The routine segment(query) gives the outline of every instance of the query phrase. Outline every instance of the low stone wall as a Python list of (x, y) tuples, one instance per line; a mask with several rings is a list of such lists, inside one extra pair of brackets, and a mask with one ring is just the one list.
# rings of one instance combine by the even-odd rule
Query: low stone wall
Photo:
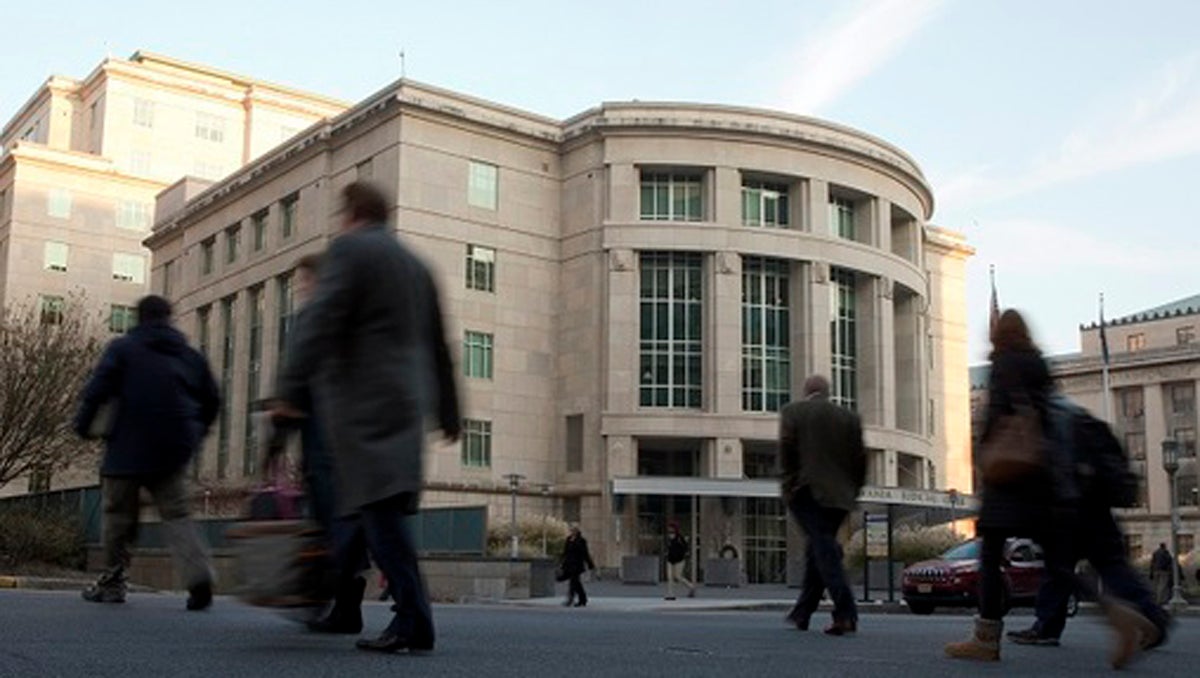
[[(458, 601), (547, 597), (554, 595), (554, 561), (542, 558), (525, 558), (513, 560), (505, 558), (431, 555), (421, 558), (421, 567), (431, 599), (438, 601)], [(131, 582), (161, 590), (178, 590), (184, 588), (175, 573), (174, 563), (167, 549), (148, 549), (134, 550), (129, 575)], [(218, 549), (213, 552), (213, 566), (217, 575), (216, 592), (230, 594), (237, 582), (236, 563), (232, 549)], [(88, 549), (88, 570), (98, 571), (104, 568), (102, 548), (93, 546)], [(367, 597), (375, 597), (380, 593), (378, 571), (368, 573)]]

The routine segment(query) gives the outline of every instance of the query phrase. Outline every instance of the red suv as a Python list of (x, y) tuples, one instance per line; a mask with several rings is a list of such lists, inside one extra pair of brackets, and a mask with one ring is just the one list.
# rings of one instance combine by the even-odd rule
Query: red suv
[[(981, 541), (976, 539), (956, 546), (937, 559), (918, 562), (904, 569), (902, 576), (902, 590), (904, 599), (912, 613), (924, 615), (932, 613), (935, 607), (977, 607), (980, 580), (979, 569)], [(1032, 605), (1042, 580), (1044, 568), (1042, 548), (1029, 539), (1010, 539), (1006, 544), (1002, 570), (1005, 587), (1004, 605), (1006, 609), (1015, 605)], [(1077, 606), (1073, 598), (1069, 610), (1073, 615)]]

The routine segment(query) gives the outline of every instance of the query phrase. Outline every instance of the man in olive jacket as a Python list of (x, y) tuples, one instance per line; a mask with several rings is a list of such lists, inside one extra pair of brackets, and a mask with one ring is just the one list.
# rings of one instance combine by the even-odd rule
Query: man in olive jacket
[(427, 424), (434, 423), (452, 441), (461, 433), (456, 386), (434, 280), (424, 263), (399, 242), (387, 224), (389, 210), (386, 198), (372, 186), (357, 181), (342, 189), (342, 231), (324, 255), (314, 296), (297, 326), (295, 340), (280, 379), (281, 403), (274, 408), (275, 416), (300, 416), (296, 405), (312, 384), (320, 395), (315, 406), (333, 452), (338, 519), (358, 522), (349, 543), (336, 545), (339, 561), (356, 561), (363, 542), (386, 577), (396, 615), (380, 637), (358, 641), (359, 649), (389, 652), (433, 649), (434, 633), (430, 604), (419, 573), (417, 555), (404, 518), (416, 511), (423, 480), (422, 463)]
[(787, 619), (801, 630), (807, 630), (811, 616), (818, 607), (823, 591), (827, 588), (834, 603), (833, 623), (824, 632), (839, 636), (856, 631), (857, 613), (853, 595), (846, 581), (842, 561), (842, 550), (835, 535), (849, 512), (853, 509), (865, 478), (866, 460), (860, 420), (855, 413), (829, 401), (829, 383), (823, 376), (815, 375), (805, 380), (803, 400), (790, 403), (782, 410), (779, 453), (783, 472), (782, 484), (783, 498), (793, 516), (807, 537), (803, 586), (800, 595)]

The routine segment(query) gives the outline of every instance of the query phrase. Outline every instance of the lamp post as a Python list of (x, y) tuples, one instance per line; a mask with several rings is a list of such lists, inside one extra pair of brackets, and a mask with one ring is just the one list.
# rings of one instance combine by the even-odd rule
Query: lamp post
[(959, 492), (955, 489), (951, 489), (948, 491), (951, 515), (951, 531), (957, 534), (956, 524), (957, 522), (957, 507), (959, 499)]
[(516, 515), (517, 505), (517, 492), (521, 482), (526, 476), (516, 473), (511, 473), (504, 476), (508, 480), (511, 497), (511, 552), (510, 557), (515, 560), (518, 556), (519, 552), (519, 540)]
[[(542, 556), (546, 558), (547, 552), (547, 541), (546, 526), (548, 511), (549, 510), (548, 501), (543, 501), (543, 507), (542, 530)], [(548, 499), (553, 485), (544, 482), (540, 486), (541, 494), (544, 499)]]
[(1171, 573), (1173, 585), (1172, 596), (1168, 604), (1172, 610), (1177, 612), (1186, 608), (1187, 603), (1183, 597), (1181, 583), (1179, 579), (1178, 554), (1178, 535), (1180, 520), (1177, 498), (1176, 483), (1176, 476), (1179, 466), (1179, 442), (1173, 438), (1167, 438), (1162, 443), (1162, 465), (1168, 476), (1168, 482), (1170, 497), (1170, 508), (1172, 555)]

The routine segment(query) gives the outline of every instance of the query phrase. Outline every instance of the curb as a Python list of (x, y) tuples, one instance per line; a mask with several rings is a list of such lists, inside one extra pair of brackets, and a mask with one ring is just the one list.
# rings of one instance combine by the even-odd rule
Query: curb
[[(81, 591), (95, 582), (90, 579), (83, 579), (0, 575), (0, 589), (40, 590), (47, 591)], [(158, 593), (157, 589), (129, 583), (128, 590), (134, 593)]]

